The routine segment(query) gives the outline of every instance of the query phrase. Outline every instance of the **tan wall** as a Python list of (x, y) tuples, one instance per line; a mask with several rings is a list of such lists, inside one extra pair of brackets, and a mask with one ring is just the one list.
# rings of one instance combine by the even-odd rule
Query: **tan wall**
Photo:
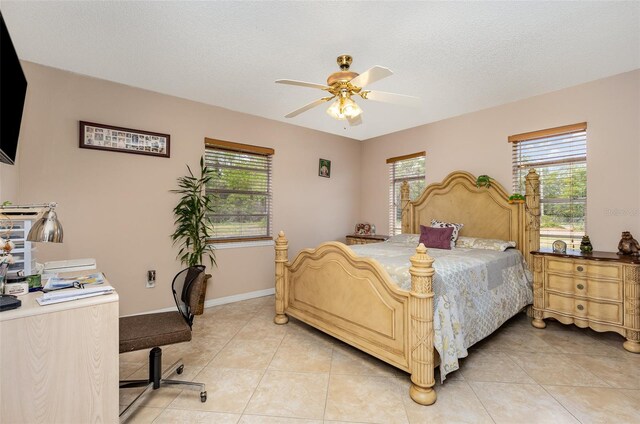
[(14, 204), (18, 196), (18, 186), (19, 178), (18, 169), (18, 164), (14, 165), (8, 165), (0, 162), (0, 204), (5, 201), (10, 201)]
[[(469, 171), (475, 175), (488, 174), (510, 190), (511, 186), (511, 147), (507, 140), (508, 135), (587, 121), (588, 179), (587, 231), (596, 250), (616, 251), (621, 231), (629, 230), (640, 240), (640, 70), (631, 72), (543, 95), (422, 126), (368, 140), (363, 143), (361, 190), (363, 220), (375, 223), (380, 233), (388, 232), (388, 176), (386, 158), (427, 150), (426, 173), (428, 183), (439, 181), (449, 173), (459, 169)], [(424, 99), (425, 107), (429, 107), (429, 99)]]
[[(328, 240), (342, 239), (351, 230), (359, 215), (360, 156), (361, 144), (356, 141), (173, 97), (74, 74), (30, 63), (23, 63), (29, 86), (19, 148), (19, 202), (59, 202), (58, 212), (64, 227), (65, 241), (60, 245), (39, 245), (38, 261), (73, 258), (94, 257), (120, 295), (120, 313), (127, 314), (163, 308), (172, 304), (169, 286), (171, 279), (180, 268), (169, 237), (173, 229), (172, 209), (177, 201), (177, 195), (170, 193), (178, 177), (186, 172), (186, 163), (195, 168), (204, 150), (204, 136), (274, 148), (274, 228), (285, 230), (290, 240), (291, 257), (298, 250)], [(274, 287), (273, 246), (217, 250), (218, 263), (207, 297), (216, 298)], [(171, 159), (78, 148), (78, 120), (82, 120), (171, 134)], [(320, 157), (332, 160), (332, 177), (328, 179), (316, 176)], [(155, 289), (144, 289), (147, 269), (156, 269), (158, 282)], [(5, 184), (5, 167), (0, 170)]]

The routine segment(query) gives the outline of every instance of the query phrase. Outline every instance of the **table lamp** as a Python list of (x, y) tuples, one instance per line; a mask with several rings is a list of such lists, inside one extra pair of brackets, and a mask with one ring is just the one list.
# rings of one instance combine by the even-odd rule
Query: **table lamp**
[(58, 205), (54, 202), (47, 205), (36, 205), (39, 206), (44, 206), (48, 208), (36, 222), (32, 226), (27, 237), (27, 241), (36, 242), (44, 242), (61, 243), (63, 240), (63, 229), (61, 224), (54, 209)]
[[(42, 204), (14, 205), (8, 204), (4, 205), (0, 205), (0, 213), (11, 221), (10, 215), (18, 213), (22, 209), (27, 209), (48, 208), (42, 214), (34, 223), (27, 236), (27, 241), (36, 242), (46, 242), (61, 243), (63, 240), (63, 228), (54, 210), (57, 205), (54, 201), (49, 203)], [(3, 213), (3, 210), (8, 211)]]

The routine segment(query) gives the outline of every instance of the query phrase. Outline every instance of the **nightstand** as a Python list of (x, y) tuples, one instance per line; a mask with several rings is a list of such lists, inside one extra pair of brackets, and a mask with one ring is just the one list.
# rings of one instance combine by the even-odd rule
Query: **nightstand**
[(534, 282), (534, 300), (532, 325), (537, 328), (546, 328), (544, 318), (553, 318), (564, 324), (574, 324), (582, 328), (591, 328), (597, 331), (614, 331), (625, 337), (624, 348), (632, 353), (640, 353), (640, 257), (624, 256), (609, 252), (594, 252), (587, 254), (576, 252), (561, 254), (547, 250), (532, 251), (533, 258)]
[(352, 234), (346, 236), (346, 244), (349, 245), (364, 244), (377, 243), (385, 241), (390, 237), (386, 235), (366, 235)]

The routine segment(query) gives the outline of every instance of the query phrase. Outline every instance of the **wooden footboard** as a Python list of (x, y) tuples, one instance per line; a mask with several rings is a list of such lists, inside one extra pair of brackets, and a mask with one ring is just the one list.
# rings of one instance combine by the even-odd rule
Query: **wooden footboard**
[(282, 231), (276, 240), (276, 315), (274, 321), (278, 324), (285, 324), (288, 320), (287, 316), (292, 316), (391, 364), (410, 373), (412, 382), (410, 392), (412, 399), (421, 404), (428, 405), (435, 402), (436, 396), (434, 391), (433, 302), (432, 280), (434, 272), (432, 267), (433, 259), (428, 256), (424, 246), (420, 244), (411, 260), (412, 288), (410, 292), (399, 289), (377, 261), (356, 256), (345, 244), (334, 242), (325, 243), (314, 249), (303, 250), (292, 263), (288, 263), (288, 243)]

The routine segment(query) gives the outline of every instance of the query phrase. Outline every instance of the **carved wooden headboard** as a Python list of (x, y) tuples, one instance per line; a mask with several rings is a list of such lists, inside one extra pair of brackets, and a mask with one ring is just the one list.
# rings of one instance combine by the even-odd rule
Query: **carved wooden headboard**
[(420, 234), (420, 225), (429, 226), (432, 219), (465, 224), (459, 235), (465, 236), (517, 241), (517, 247), (523, 254), (528, 263), (531, 264), (529, 251), (539, 249), (539, 182), (537, 174), (532, 169), (527, 177), (526, 203), (509, 204), (507, 191), (498, 183), (492, 180), (489, 188), (476, 186), (476, 177), (466, 171), (457, 171), (450, 174), (440, 183), (428, 185), (416, 201), (408, 200), (408, 186), (402, 192), (402, 232)]

